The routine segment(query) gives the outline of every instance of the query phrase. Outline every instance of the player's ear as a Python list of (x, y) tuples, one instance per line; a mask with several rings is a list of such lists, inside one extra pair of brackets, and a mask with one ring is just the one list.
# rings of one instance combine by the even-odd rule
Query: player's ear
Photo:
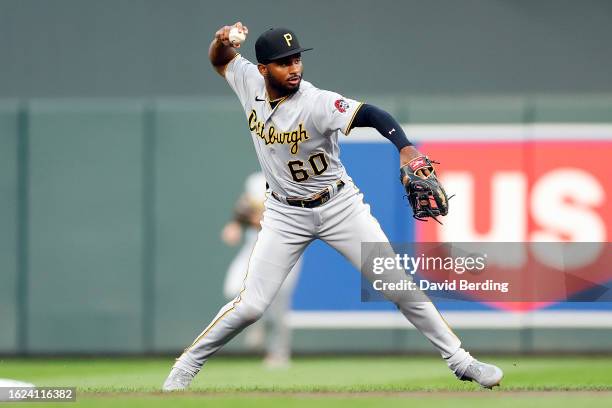
[(261, 75), (265, 77), (267, 74), (267, 66), (263, 64), (258, 64), (257, 66), (259, 71)]

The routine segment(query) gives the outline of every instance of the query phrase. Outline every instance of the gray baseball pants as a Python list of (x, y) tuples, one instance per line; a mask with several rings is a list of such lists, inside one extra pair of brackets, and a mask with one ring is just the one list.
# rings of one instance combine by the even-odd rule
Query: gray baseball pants
[[(246, 327), (259, 319), (271, 303), (289, 272), (305, 249), (314, 239), (321, 239), (347, 258), (357, 269), (361, 271), (361, 242), (389, 242), (376, 219), (371, 215), (369, 205), (363, 202), (363, 196), (349, 178), (344, 188), (323, 205), (312, 209), (290, 206), (269, 197), (266, 201), (261, 230), (251, 256), (243, 286), (238, 296), (222, 307), (210, 323), (176, 361), (174, 366), (196, 374), (210, 357)], [(389, 299), (395, 303), (402, 314), (431, 342), (455, 373), (462, 374), (472, 358), (461, 346), (460, 342), (431, 302), (404, 301), (390, 294)]]

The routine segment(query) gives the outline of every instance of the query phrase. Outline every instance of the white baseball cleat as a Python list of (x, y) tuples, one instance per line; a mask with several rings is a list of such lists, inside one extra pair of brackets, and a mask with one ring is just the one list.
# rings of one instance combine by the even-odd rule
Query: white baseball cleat
[(290, 366), (290, 359), (285, 356), (281, 356), (269, 355), (264, 358), (263, 362), (265, 369), (276, 370), (287, 370)]
[(465, 381), (474, 381), (481, 385), (482, 387), (490, 389), (499, 385), (503, 377), (503, 371), (497, 366), (481, 362), (475, 359), (467, 368), (460, 380)]
[(195, 376), (180, 368), (174, 367), (171, 371), (164, 383), (162, 388), (164, 392), (175, 391), (181, 391), (187, 389)]

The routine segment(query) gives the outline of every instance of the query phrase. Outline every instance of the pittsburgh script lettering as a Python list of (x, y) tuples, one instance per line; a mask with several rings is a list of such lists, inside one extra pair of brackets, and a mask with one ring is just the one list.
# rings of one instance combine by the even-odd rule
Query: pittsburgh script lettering
[(252, 110), (248, 120), (250, 130), (264, 140), (266, 145), (278, 143), (281, 144), (289, 144), (291, 153), (293, 154), (297, 154), (299, 150), (299, 143), (300, 143), (309, 139), (308, 133), (301, 122), (296, 130), (285, 132), (280, 132), (276, 130), (274, 126), (270, 126), (266, 131), (264, 123), (258, 120), (255, 110)]

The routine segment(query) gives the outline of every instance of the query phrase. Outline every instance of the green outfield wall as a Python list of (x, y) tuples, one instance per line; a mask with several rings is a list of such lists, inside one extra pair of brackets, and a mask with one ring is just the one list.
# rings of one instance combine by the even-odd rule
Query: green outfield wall
[[(231, 216), (233, 202), (242, 190), (244, 177), (258, 168), (243, 113), (233, 97), (188, 99), (42, 99), (0, 102), (0, 353), (129, 353), (177, 351), (184, 347), (213, 316), (224, 301), (221, 290), (225, 270), (236, 250), (225, 246), (219, 239), (220, 229)], [(564, 96), (440, 98), (376, 97), (367, 99), (387, 108), (404, 123), (509, 123), (567, 122), (612, 123), (612, 96), (568, 95)], [(552, 349), (575, 351), (612, 351), (612, 336), (605, 330), (548, 329), (487, 330), (460, 330), (471, 349), (491, 351), (544, 351)], [(396, 329), (341, 330), (301, 329), (296, 332), (295, 344), (297, 351), (432, 351), (417, 332)], [(228, 346), (227, 351), (244, 351), (240, 338)]]
[(207, 57), (208, 45), (219, 27), (240, 20), (250, 28), (250, 35), (240, 52), (254, 61), (255, 37), (272, 26), (289, 27), (297, 33), (302, 44), (315, 49), (304, 55), (305, 77), (322, 87), (346, 93), (445, 94), (485, 93), (612, 92), (610, 39), (612, 35), (612, 2), (603, 0), (351, 0), (217, 1), (205, 0), (64, 0), (1, 0), (0, 8), (0, 97), (109, 97), (122, 96), (229, 95), (229, 90), (210, 67)]

